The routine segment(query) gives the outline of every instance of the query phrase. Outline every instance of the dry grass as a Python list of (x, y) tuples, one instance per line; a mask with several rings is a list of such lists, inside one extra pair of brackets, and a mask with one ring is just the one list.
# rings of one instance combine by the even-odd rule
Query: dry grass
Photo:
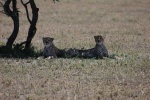
[[(99, 34), (105, 36), (105, 44), (110, 54), (116, 55), (120, 58), (116, 60), (107, 58), (102, 60), (88, 59), (80, 59), (76, 58), (72, 59), (54, 59), (44, 60), (46, 59), (39, 60), (31, 58), (27, 59), (9, 58), (0, 58), (0, 99), (3, 100), (70, 100), (139, 100), (148, 100), (150, 97), (150, 35), (150, 0), (63, 0), (59, 3), (54, 4), (49, 0), (44, 1), (36, 0), (37, 5), (40, 8), (38, 26), (37, 24), (38, 31), (32, 43), (41, 50), (43, 48), (42, 39), (43, 36), (55, 37), (54, 41), (57, 47), (64, 48), (76, 47), (77, 48), (89, 48), (94, 46), (94, 40), (93, 36)], [(12, 24), (11, 19), (0, 13), (0, 44), (4, 44), (12, 31)], [(20, 24), (20, 32), (17, 38), (16, 43), (20, 42), (26, 39), (28, 29), (28, 25), (23, 7), (19, 4), (21, 13)]]

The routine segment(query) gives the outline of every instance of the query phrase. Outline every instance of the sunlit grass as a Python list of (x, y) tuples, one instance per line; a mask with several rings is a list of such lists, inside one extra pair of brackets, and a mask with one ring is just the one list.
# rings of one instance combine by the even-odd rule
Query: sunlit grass
[[(8, 56), (0, 55), (0, 99), (5, 100), (46, 100), (44, 99), (53, 100), (128, 100), (126, 99), (135, 100), (149, 100), (150, 96), (150, 61), (150, 33), (149, 35), (150, 25), (149, 18), (150, 20), (149, 10), (150, 2), (147, 0), (138, 0), (136, 3), (135, 0), (95, 0), (63, 0), (54, 4), (49, 0), (44, 1), (38, 0), (36, 2), (40, 10), (39, 13), (39, 20), (37, 26), (37, 33), (32, 42), (34, 48), (31, 48), (31, 51), (23, 51), (22, 48), (17, 48), (17, 44), (25, 40), (28, 30), (28, 25), (23, 7), (19, 3), (20, 17), (20, 21), (21, 25), (19, 33), (14, 46), (16, 46), (11, 57), (9, 53)], [(54, 44), (59, 48), (84, 48), (86, 49), (94, 47), (95, 43), (93, 37), (96, 35), (101, 35), (105, 37), (105, 41), (104, 42), (111, 56), (116, 56), (116, 59), (107, 58), (101, 59), (103, 60), (97, 59), (65, 58), (49, 59), (37, 59), (43, 49), (42, 36), (54, 37)], [(7, 39), (12, 31), (12, 23), (10, 18), (0, 13), (0, 45), (5, 45)], [(3, 52), (7, 54), (7, 50), (1, 49), (2, 50), (0, 54)]]

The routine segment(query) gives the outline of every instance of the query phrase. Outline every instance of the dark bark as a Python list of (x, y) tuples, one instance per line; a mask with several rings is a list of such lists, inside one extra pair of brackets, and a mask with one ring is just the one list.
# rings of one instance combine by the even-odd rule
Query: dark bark
[[(37, 27), (36, 29), (36, 25), (38, 20), (38, 14), (39, 8), (37, 8), (34, 0), (30, 0), (26, 3), (24, 5), (23, 0), (21, 0), (22, 3), (25, 8), (27, 14), (27, 18), (30, 24), (30, 27), (28, 31), (28, 35), (26, 41), (21, 43), (20, 46), (24, 44), (25, 44), (25, 48), (29, 48), (32, 40), (36, 33)], [(7, 47), (11, 49), (14, 42), (18, 34), (19, 30), (19, 14), (17, 8), (17, 0), (6, 0), (5, 4), (3, 5), (4, 11), (5, 14), (12, 18), (14, 24), (14, 28), (12, 33), (10, 37), (9, 36), (8, 40), (6, 44), (6, 48)], [(28, 11), (27, 4), (30, 4), (32, 12), (32, 19), (30, 19)], [(10, 8), (10, 4), (12, 1), (12, 11)], [(53, 0), (54, 2), (56, 1), (60, 1), (58, 0)]]
[(36, 33), (37, 27), (36, 29), (36, 24), (38, 20), (38, 14), (39, 8), (37, 8), (35, 3), (34, 0), (29, 0), (30, 5), (32, 10), (32, 19), (30, 23), (30, 28), (29, 29), (27, 38), (25, 48), (29, 48), (32, 40), (34, 36)]
[[(16, 0), (7, 0), (4, 5), (3, 8), (4, 6), (4, 11), (6, 14), (7, 15), (11, 17), (13, 21), (14, 27), (13, 31), (9, 38), (8, 39), (7, 44), (6, 42), (6, 47), (11, 49), (14, 42), (18, 34), (19, 30), (19, 14), (17, 8), (16, 4), (17, 6), (17, 1)], [(12, 1), (12, 12), (11, 10), (9, 6), (10, 6), (11, 1)]]

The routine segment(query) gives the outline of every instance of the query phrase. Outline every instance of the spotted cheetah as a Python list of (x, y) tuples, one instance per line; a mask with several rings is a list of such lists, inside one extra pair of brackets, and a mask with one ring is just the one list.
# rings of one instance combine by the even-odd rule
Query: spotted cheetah
[(99, 36), (94, 36), (94, 37), (96, 44), (94, 48), (92, 49), (94, 49), (93, 52), (94, 56), (97, 58), (109, 57), (108, 56), (108, 51), (103, 42), (104, 42), (104, 38), (102, 36), (98, 35)]
[(67, 51), (67, 55), (71, 56), (69, 57), (74, 57), (89, 58), (93, 58), (93, 57), (97, 58), (101, 58), (102, 59), (104, 57), (108, 57), (108, 52), (104, 44), (103, 45), (104, 39), (102, 36), (98, 35), (99, 36), (94, 36), (95, 41), (96, 43), (95, 47), (90, 49), (84, 50), (80, 49), (82, 50), (78, 49), (74, 49), (76, 48), (72, 49), (72, 48)]
[(43, 41), (44, 47), (43, 54), (44, 58), (50, 57), (51, 58), (63, 57), (65, 54), (65, 50), (58, 49), (54, 44), (53, 42), (54, 38), (48, 37), (43, 37)]

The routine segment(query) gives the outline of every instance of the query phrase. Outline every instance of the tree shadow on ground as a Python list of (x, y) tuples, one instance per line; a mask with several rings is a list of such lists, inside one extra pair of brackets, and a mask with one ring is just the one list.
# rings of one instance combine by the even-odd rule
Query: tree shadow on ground
[(24, 49), (24, 46), (20, 46), (19, 44), (14, 44), (12, 48), (13, 49), (10, 49), (3, 45), (0, 45), (0, 58), (19, 58), (23, 59), (32, 58), (36, 58), (40, 56), (41, 54), (42, 56), (42, 52), (41, 51), (36, 49), (34, 46), (30, 46), (28, 49)]
[[(31, 45), (28, 49), (24, 49), (24, 46), (20, 46), (20, 44), (14, 44), (12, 48), (13, 49), (10, 49), (3, 45), (0, 45), (0, 58), (17, 58), (24, 59), (31, 58), (35, 59), (42, 56), (43, 54), (43, 52), (42, 51), (37, 49), (36, 47), (32, 46)], [(94, 57), (93, 58), (89, 58), (79, 57), (75, 56), (77, 57), (71, 57), (66, 56), (62, 57), (57, 57), (60, 58), (65, 58), (72, 59), (70, 58), (83, 59), (99, 59)], [(110, 54), (108, 58), (115, 59), (115, 55), (113, 53), (111, 56)]]

